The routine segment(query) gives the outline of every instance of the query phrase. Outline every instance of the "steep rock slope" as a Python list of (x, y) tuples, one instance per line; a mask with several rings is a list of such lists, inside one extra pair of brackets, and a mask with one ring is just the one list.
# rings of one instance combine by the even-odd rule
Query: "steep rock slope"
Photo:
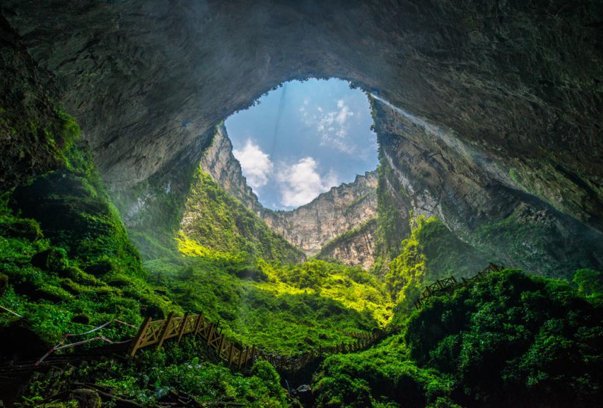
[(226, 128), (222, 125), (217, 126), (210, 143), (202, 152), (200, 162), (200, 166), (205, 172), (209, 173), (216, 182), (229, 193), (239, 200), (247, 208), (257, 214), (261, 214), (264, 209), (259, 202), (257, 197), (248, 185), (238, 161), (233, 154), (233, 147), (227, 133)]
[[(358, 227), (375, 218), (377, 214), (377, 199), (376, 195), (377, 181), (376, 172), (367, 172), (366, 174), (357, 176), (353, 183), (345, 183), (322, 194), (309, 203), (291, 211), (265, 211), (263, 216), (269, 226), (306, 253), (312, 256), (318, 254), (323, 246), (337, 237)], [(367, 248), (369, 255), (372, 251), (373, 235), (366, 230), (369, 243)]]
[(202, 252), (205, 248), (224, 253), (245, 253), (251, 256), (291, 263), (297, 262), (303, 259), (302, 253), (266, 226), (262, 219), (248, 209), (239, 201), (217, 184), (208, 173), (199, 168), (188, 194), (180, 226), (181, 240), (192, 239), (202, 246)]
[(371, 218), (368, 220), (326, 242), (321, 248), (320, 251), (316, 256), (320, 259), (335, 259), (348, 265), (359, 265), (367, 270), (371, 269), (375, 263), (377, 244), (378, 239), (377, 232), (377, 219)]
[[(390, 202), (406, 202), (415, 215), (437, 216), (462, 240), (489, 256), (490, 260), (542, 274), (568, 277), (578, 268), (600, 268), (603, 264), (603, 234), (558, 211), (545, 202), (517, 187), (511, 169), (503, 164), (491, 160), (475, 147), (462, 141), (452, 132), (415, 117), (385, 101), (373, 101), (373, 108), (380, 147), (383, 184), (389, 187), (384, 192)], [(398, 213), (397, 218), (402, 219), (407, 215), (403, 205), (393, 204), (390, 210)], [(394, 227), (386, 235), (397, 235)]]
[(263, 208), (256, 196), (247, 184), (239, 163), (232, 153), (232, 146), (224, 127), (219, 125), (210, 143), (201, 154), (200, 167), (206, 172), (225, 190), (240, 201), (247, 209), (260, 216), (272, 230), (309, 256), (313, 256), (321, 252), (321, 257), (336, 259), (350, 265), (361, 265), (366, 268), (370, 268), (374, 261), (377, 206), (377, 172), (369, 172), (361, 176), (357, 176), (354, 182), (342, 185), (322, 194), (310, 203), (291, 211), (274, 211)]

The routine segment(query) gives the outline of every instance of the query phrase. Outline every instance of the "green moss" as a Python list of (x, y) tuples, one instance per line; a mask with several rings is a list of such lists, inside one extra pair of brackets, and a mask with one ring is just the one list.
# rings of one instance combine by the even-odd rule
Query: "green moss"
[(603, 274), (602, 272), (590, 269), (579, 269), (574, 274), (572, 278), (572, 282), (577, 288), (579, 294), (594, 302), (603, 302)]
[[(376, 253), (378, 258), (378, 262), (376, 262), (375, 271), (382, 275), (386, 272), (388, 262), (399, 254), (400, 250), (400, 243), (410, 231), (408, 220), (403, 217), (401, 213), (401, 207), (409, 207), (397, 201), (401, 199), (404, 200), (404, 197), (395, 197), (392, 189), (403, 195), (405, 190), (400, 186), (390, 167), (383, 158), (383, 154), (380, 147), (380, 164), (378, 168), (378, 177), (377, 198), (378, 204)], [(381, 265), (382, 269), (376, 269)]]
[[(571, 228), (583, 228), (574, 226), (570, 221), (564, 224), (554, 220), (550, 213), (552, 209), (538, 211), (524, 204), (515, 208), (512, 213), (500, 221), (483, 224), (473, 232), (473, 240), (486, 251), (497, 256), (492, 261), (497, 263), (520, 266), (527, 265), (533, 265), (533, 273), (555, 277), (570, 278), (572, 272), (578, 269), (592, 266), (591, 255), (596, 252), (600, 244), (595, 235), (578, 233)], [(564, 221), (564, 216), (558, 213), (554, 215)], [(571, 243), (565, 235), (573, 237)]]
[[(76, 170), (61, 169), (33, 178), (30, 183), (3, 195), (0, 204), (0, 268), (9, 280), (8, 290), (0, 300), (0, 304), (24, 316), (35, 333), (48, 342), (55, 342), (66, 333), (86, 332), (93, 325), (117, 318), (137, 325), (145, 311), (162, 314), (170, 309), (181, 310), (171, 305), (169, 300), (157, 295), (145, 280), (139, 255), (131, 243), (117, 212), (110, 202), (91, 163), (79, 164)], [(83, 313), (91, 317), (89, 324), (72, 322), (73, 317)], [(121, 328), (114, 331), (115, 338), (126, 335), (132, 335), (131, 330)], [(8, 314), (1, 314), (0, 325), (8, 325), (13, 320)], [(68, 125), (66, 131), (70, 138), (76, 134), (73, 125)], [(111, 285), (120, 278), (120, 285)], [(88, 157), (81, 153), (80, 158)]]
[(402, 304), (403, 308), (408, 310), (417, 297), (426, 275), (426, 258), (419, 241), (420, 231), (429, 223), (435, 222), (435, 218), (426, 219), (423, 215), (412, 219), (411, 224), (411, 232), (410, 236), (402, 241), (400, 254), (390, 262), (388, 272), (385, 277), (385, 281), (395, 303)]

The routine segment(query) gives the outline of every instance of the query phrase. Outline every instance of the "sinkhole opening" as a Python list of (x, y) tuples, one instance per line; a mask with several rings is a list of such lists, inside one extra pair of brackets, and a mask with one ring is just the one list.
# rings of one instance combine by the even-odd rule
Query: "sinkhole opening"
[(373, 121), (367, 94), (344, 80), (332, 78), (288, 81), (259, 98), (250, 108), (237, 112), (226, 119), (225, 126), (233, 147), (233, 152), (240, 165), (248, 183), (264, 207), (275, 210), (291, 210), (310, 202), (322, 193), (344, 183), (353, 182), (356, 176), (376, 169), (378, 162), (376, 134), (372, 130)]

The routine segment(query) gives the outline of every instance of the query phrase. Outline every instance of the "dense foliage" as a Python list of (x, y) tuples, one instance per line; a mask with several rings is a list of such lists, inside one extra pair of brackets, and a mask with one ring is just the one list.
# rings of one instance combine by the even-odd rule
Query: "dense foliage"
[[(4, 306), (26, 317), (30, 328), (46, 341), (56, 341), (63, 333), (81, 331), (91, 324), (102, 323), (115, 317), (134, 323), (139, 322), (141, 313), (159, 313), (172, 307), (168, 300), (154, 293), (145, 281), (139, 254), (130, 242), (116, 209), (112, 206), (88, 155), (76, 145), (78, 127), (70, 117), (62, 116), (64, 123), (62, 140), (68, 140), (60, 151), (61, 166), (57, 169), (33, 178), (30, 182), (2, 195), (0, 202), (0, 269), (9, 286), (0, 302)], [(9, 326), (15, 323), (12, 314), (0, 314), (0, 326)]]
[(271, 231), (259, 217), (248, 209), (239, 201), (225, 191), (212, 179), (210, 175), (199, 169), (193, 181), (187, 200), (182, 225), (182, 229), (186, 236), (196, 240), (199, 244), (217, 251), (236, 253), (242, 252), (266, 259), (277, 260), (287, 262), (295, 262), (303, 259), (303, 254), (286, 241), (282, 237)]
[(421, 288), (427, 284), (452, 275), (458, 278), (471, 276), (488, 264), (487, 258), (476, 250), (461, 241), (448, 230), (442, 222), (435, 217), (420, 216), (411, 217), (409, 221), (410, 227), (410, 233), (400, 244), (400, 253), (388, 264), (385, 282), (394, 302), (398, 305), (401, 310), (412, 310), (414, 302), (418, 297)]
[(401, 244), (401, 251), (399, 255), (390, 262), (389, 266), (389, 270), (385, 277), (386, 283), (395, 303), (403, 304), (406, 309), (417, 298), (421, 286), (426, 274), (426, 259), (419, 242), (419, 233), (425, 224), (430, 221), (422, 217), (418, 217), (411, 220), (411, 232), (408, 238), (404, 239)]
[(444, 297), (434, 301), (409, 322), (406, 338), (413, 358), (420, 364), (435, 368), (455, 378), (454, 396), (465, 405), (509, 406), (521, 401), (532, 401), (533, 406), (596, 406), (602, 393), (603, 375), (603, 309), (582, 298), (564, 282), (527, 276), (517, 271), (508, 271), (500, 274), (494, 274), (472, 286), (457, 290), (454, 297)]
[[(143, 264), (86, 151), (77, 145), (78, 129), (72, 118), (58, 113), (59, 123), (43, 131), (53, 167), (0, 196), (0, 305), (24, 317), (0, 313), (0, 346), (8, 352), (1, 359), (37, 358), (66, 333), (81, 333), (114, 318), (138, 325), (144, 315), (162, 317), (169, 311), (200, 312), (219, 325), (230, 338), (286, 357), (357, 340), (356, 336), (386, 326), (391, 320), (392, 306), (398, 303), (394, 334), (364, 352), (328, 356), (313, 381), (317, 406), (436, 407), (478, 406), (593, 407), (600, 401), (603, 366), (603, 334), (602, 319), (603, 273), (585, 268), (575, 272), (571, 287), (567, 282), (527, 276), (517, 271), (495, 273), (450, 295), (433, 298), (419, 311), (412, 311), (412, 302), (423, 284), (451, 273), (462, 276), (475, 272), (483, 257), (453, 236), (437, 219), (421, 217), (399, 220), (394, 201), (382, 202), (377, 226), (384, 238), (380, 272), (388, 271), (383, 280), (361, 269), (313, 259), (299, 264), (282, 263), (299, 259), (301, 254), (272, 232), (256, 217), (200, 170), (192, 186), (181, 231), (177, 237), (150, 237), (144, 230), (137, 232), (156, 256)], [(270, 407), (291, 405), (275, 368), (260, 359), (246, 376), (208, 360), (203, 344), (188, 337), (181, 345), (167, 344), (163, 351), (143, 350), (136, 360), (109, 359), (83, 363), (30, 378), (19, 401), (24, 406), (40, 406), (51, 399), (68, 400), (74, 382), (88, 383), (144, 405), (153, 405), (169, 397), (171, 389), (181, 391), (201, 403)], [(116, 340), (132, 336), (135, 328), (110, 327), (102, 334)], [(397, 227), (410, 229), (399, 246)], [(488, 234), (500, 232), (501, 224), (481, 232)], [(176, 227), (174, 219), (168, 220), (165, 231)], [(61, 406), (75, 406), (71, 400)]]
[[(127, 406), (134, 406), (135, 402), (143, 406), (155, 406), (159, 403), (174, 403), (173, 391), (192, 399), (203, 405), (265, 407), (282, 407), (290, 405), (285, 391), (280, 385), (280, 377), (273, 367), (265, 361), (257, 361), (247, 375), (236, 373), (224, 366), (207, 360), (207, 350), (199, 343), (185, 337), (180, 344), (169, 343), (161, 350), (143, 350), (136, 360), (110, 359), (88, 362), (63, 368), (51, 369), (48, 375), (40, 375), (28, 384), (24, 398), (15, 405), (22, 407), (74, 408), (82, 405), (70, 397), (73, 383), (92, 384), (102, 390), (109, 391), (124, 401), (134, 401)], [(49, 400), (64, 401), (57, 403), (48, 403)]]
[[(69, 116), (59, 115), (63, 123), (47, 129), (61, 129), (62, 135), (54, 139), (48, 131), (44, 133), (50, 151), (57, 156), (52, 169), (5, 193), (0, 196), (0, 305), (12, 312), (0, 313), (0, 342), (3, 352), (0, 362), (4, 363), (6, 358), (27, 359), (38, 358), (67, 333), (83, 333), (114, 318), (137, 325), (146, 314), (161, 318), (169, 311), (183, 312), (182, 308), (148, 282), (137, 251), (131, 243), (117, 210), (111, 204), (88, 154), (77, 143), (79, 128)], [(191, 355), (191, 348), (199, 347), (201, 343), (189, 342), (188, 349), (181, 347), (169, 347), (166, 353), (145, 352), (140, 360), (132, 361), (109, 359), (99, 363), (88, 363), (34, 376), (22, 391), (20, 402), (23, 406), (39, 406), (58, 395), (67, 398), (73, 382), (88, 381), (122, 396), (150, 405), (174, 389), (182, 390), (202, 401), (222, 401), (261, 407), (286, 405), (285, 395), (275, 370), (266, 362), (258, 362), (249, 376), (236, 375), (222, 365), (202, 360), (207, 351), (198, 350)], [(111, 325), (102, 331), (103, 336), (115, 340), (132, 337), (136, 329), (125, 326)], [(0, 387), (1, 400), (10, 390)], [(73, 401), (52, 406), (77, 406)], [(98, 341), (90, 343), (91, 348), (99, 345)]]
[(504, 271), (492, 274), (470, 286), (458, 289), (452, 295), (433, 298), (419, 311), (413, 312), (405, 322), (402, 331), (372, 349), (361, 353), (331, 357), (325, 361), (315, 382), (319, 406), (438, 406), (497, 407), (520, 406), (541, 407), (598, 406), (603, 392), (603, 329), (601, 304), (589, 302), (565, 282), (528, 276), (518, 271)]
[(144, 264), (151, 273), (151, 281), (185, 310), (200, 311), (211, 320), (219, 323), (228, 336), (248, 345), (256, 345), (263, 349), (283, 355), (295, 355), (325, 347), (355, 341), (353, 334), (370, 331), (378, 327), (383, 327), (388, 320), (391, 307), (382, 284), (363, 270), (316, 260), (297, 265), (279, 265), (225, 253), (213, 252), (206, 248), (197, 246), (198, 252), (193, 252), (191, 240), (180, 244), (189, 256), (178, 263), (164, 260), (149, 261)]

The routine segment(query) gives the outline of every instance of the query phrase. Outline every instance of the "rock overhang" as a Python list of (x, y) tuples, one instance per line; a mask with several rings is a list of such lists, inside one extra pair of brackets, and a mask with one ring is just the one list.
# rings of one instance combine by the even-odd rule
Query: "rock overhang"
[(555, 1), (531, 9), (528, 5), (493, 2), (426, 2), (402, 1), (385, 4), (379, 1), (287, 2), (206, 1), (165, 3), (158, 1), (88, 2), (62, 7), (32, 1), (3, 1), (2, 11), (40, 65), (52, 72), (62, 86), (62, 102), (79, 120), (105, 180), (113, 191), (123, 190), (166, 170), (183, 156), (193, 160), (213, 126), (237, 110), (247, 107), (265, 92), (287, 80), (314, 77), (339, 77), (378, 95), (415, 116), (449, 130), (463, 143), (479, 152), (483, 163), (494, 163), (508, 172), (504, 181), (512, 187), (534, 195), (567, 214), (600, 230), (603, 226), (603, 139), (599, 114), (603, 110), (600, 86), (592, 79), (602, 76), (602, 52), (597, 45), (595, 24), (602, 11), (595, 2), (588, 2), (589, 10)]

